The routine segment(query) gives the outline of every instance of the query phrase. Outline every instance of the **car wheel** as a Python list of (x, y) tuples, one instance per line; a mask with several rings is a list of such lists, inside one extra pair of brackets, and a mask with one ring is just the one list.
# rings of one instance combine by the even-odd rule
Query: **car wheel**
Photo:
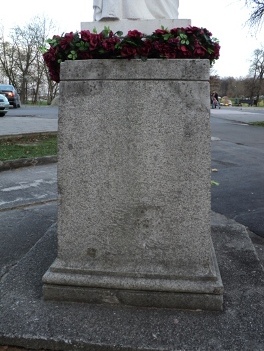
[(6, 113), (0, 113), (0, 117), (4, 117)]

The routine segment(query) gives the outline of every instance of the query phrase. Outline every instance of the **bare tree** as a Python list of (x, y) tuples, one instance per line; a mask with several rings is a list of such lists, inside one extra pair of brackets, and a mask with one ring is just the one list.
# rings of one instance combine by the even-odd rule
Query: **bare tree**
[(262, 21), (264, 13), (264, 0), (246, 0), (246, 6), (247, 4), (249, 8), (250, 6), (251, 11), (250, 16), (248, 21), (251, 26), (251, 27), (260, 26), (262, 23)]
[(52, 96), (58, 89), (55, 84), (50, 85), (50, 79), (46, 69), (41, 50), (54, 27), (53, 23), (45, 18), (35, 17), (27, 24), (22, 28), (18, 26), (13, 28), (9, 35), (9, 41), (5, 41), (3, 33), (0, 37), (0, 60), (1, 70), (12, 84), (19, 90), (22, 104), (30, 100), (34, 103), (36, 103), (40, 95), (44, 94), (43, 91), (45, 91), (45, 95)]
[(259, 101), (259, 98), (262, 93), (262, 89), (264, 78), (264, 50), (262, 49), (258, 49), (254, 51), (254, 55), (253, 59), (251, 63), (250, 71), (252, 79), (251, 93), (251, 97), (252, 99), (255, 95), (256, 105)]
[(236, 91), (236, 79), (232, 77), (228, 77), (221, 79), (220, 90), (220, 92), (221, 96), (236, 97), (237, 92)]
[(219, 76), (217, 75), (210, 75), (210, 92), (216, 91), (219, 92), (221, 81)]

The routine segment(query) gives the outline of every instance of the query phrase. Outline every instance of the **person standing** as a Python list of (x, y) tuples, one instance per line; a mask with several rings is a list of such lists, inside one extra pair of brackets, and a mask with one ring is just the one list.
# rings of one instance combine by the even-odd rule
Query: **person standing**
[(218, 105), (219, 110), (220, 108), (220, 106), (218, 94), (217, 92), (213, 92), (211, 96), (211, 100), (212, 108), (216, 108)]
[(217, 92), (213, 92), (213, 94), (217, 101), (219, 102), (218, 92), (217, 94)]

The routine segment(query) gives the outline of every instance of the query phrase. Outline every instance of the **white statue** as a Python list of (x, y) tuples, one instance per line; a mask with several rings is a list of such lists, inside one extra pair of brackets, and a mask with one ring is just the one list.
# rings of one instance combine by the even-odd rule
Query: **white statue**
[(178, 14), (179, 0), (93, 0), (94, 16), (94, 21), (105, 20), (137, 19), (178, 19)]

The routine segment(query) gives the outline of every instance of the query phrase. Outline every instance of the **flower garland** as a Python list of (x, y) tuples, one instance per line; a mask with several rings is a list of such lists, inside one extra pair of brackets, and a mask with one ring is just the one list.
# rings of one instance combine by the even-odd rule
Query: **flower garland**
[(52, 39), (48, 39), (49, 48), (44, 47), (43, 52), (44, 61), (48, 68), (51, 80), (58, 82), (60, 81), (60, 63), (67, 60), (106, 59), (132, 59), (139, 58), (143, 60), (150, 58), (173, 59), (183, 58), (194, 59), (209, 59), (211, 66), (219, 56), (220, 47), (217, 39), (213, 38), (211, 33), (207, 29), (190, 26), (186, 28), (174, 28), (170, 30), (162, 28), (156, 30), (150, 35), (146, 35), (136, 30), (131, 30), (124, 37), (122, 32), (113, 33), (108, 26), (101, 33), (91, 32), (88, 30), (83, 30), (75, 33), (71, 32), (61, 36), (55, 34)]

